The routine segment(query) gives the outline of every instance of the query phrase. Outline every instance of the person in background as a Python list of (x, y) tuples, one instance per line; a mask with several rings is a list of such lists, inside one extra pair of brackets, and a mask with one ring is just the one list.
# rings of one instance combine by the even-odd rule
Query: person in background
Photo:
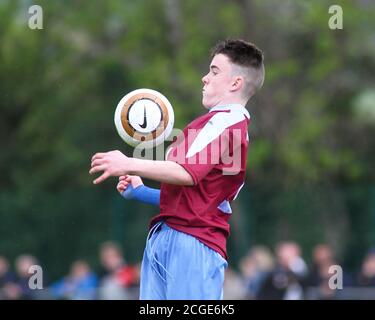
[(68, 275), (62, 279), (54, 283), (50, 287), (50, 293), (54, 298), (64, 300), (92, 300), (96, 299), (96, 292), (98, 284), (98, 280), (96, 275), (91, 269), (89, 265), (86, 261), (82, 260), (77, 260), (72, 263), (70, 271)]
[(4, 256), (0, 256), (0, 300), (10, 300), (16, 298), (18, 298), (18, 291), (16, 283), (16, 276), (10, 269), (9, 263), (8, 259)]
[(276, 253), (277, 261), (275, 269), (267, 276), (259, 292), (258, 299), (293, 300), (299, 300), (304, 298), (304, 290), (303, 285), (308, 273), (308, 269), (306, 264), (302, 257), (300, 247), (297, 243), (290, 241), (285, 241), (283, 242), (279, 242), (276, 247)]
[(133, 299), (138, 298), (139, 270), (140, 267), (127, 264), (120, 246), (116, 242), (109, 241), (101, 244), (99, 251), (100, 260), (102, 268), (100, 275), (100, 282), (99, 299), (108, 300)]
[(358, 285), (364, 287), (375, 287), (375, 248), (372, 248), (365, 257), (362, 264), (360, 273), (359, 274), (357, 280)]
[(255, 246), (240, 260), (240, 268), (242, 277), (246, 287), (246, 299), (256, 299), (263, 284), (263, 283), (267, 277), (272, 271), (275, 265), (274, 258), (271, 252), (267, 247), (261, 246)]

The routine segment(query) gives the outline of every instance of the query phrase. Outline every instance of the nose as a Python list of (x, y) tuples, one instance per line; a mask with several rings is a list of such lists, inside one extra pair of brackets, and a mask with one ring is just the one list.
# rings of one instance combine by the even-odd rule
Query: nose
[(202, 81), (204, 85), (205, 83), (205, 86), (208, 82), (208, 78), (206, 74), (205, 76), (202, 77)]

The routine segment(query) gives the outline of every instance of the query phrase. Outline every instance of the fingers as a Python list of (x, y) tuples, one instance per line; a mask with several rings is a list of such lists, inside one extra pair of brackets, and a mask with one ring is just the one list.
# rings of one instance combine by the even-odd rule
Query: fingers
[(106, 165), (99, 165), (92, 167), (89, 172), (90, 176), (91, 175), (98, 172), (102, 171), (106, 171), (107, 168)]
[(105, 163), (106, 163), (105, 159), (100, 158), (100, 159), (93, 160), (91, 163), (91, 167), (98, 166), (96, 165), (101, 165)]
[(105, 171), (106, 169), (104, 155), (106, 154), (102, 153), (96, 153), (92, 158), (91, 164), (91, 168), (89, 172), (91, 174), (101, 171)]
[(102, 182), (110, 176), (110, 173), (106, 165), (95, 165), (90, 169), (89, 174), (91, 175), (98, 172), (102, 172), (103, 171), (102, 175), (98, 177), (98, 178), (93, 181), (94, 184), (98, 184)]
[[(91, 159), (91, 168), (89, 171), (90, 175), (101, 172), (101, 176), (94, 180), (93, 184), (99, 184), (110, 176), (115, 176), (119, 173), (123, 174), (121, 166), (119, 163), (120, 162), (119, 158), (126, 158), (121, 152), (117, 151), (111, 151), (104, 153), (100, 152), (93, 155)], [(119, 181), (125, 181), (127, 175), (119, 176)], [(122, 157), (119, 156), (122, 155)]]
[[(100, 176), (95, 180), (94, 181), (93, 183), (96, 184), (98, 184), (102, 182), (107, 179), (110, 175), (108, 171), (104, 171), (102, 175)], [(103, 170), (99, 170), (97, 171), (101, 171)]]
[(138, 187), (138, 186), (143, 184), (143, 183), (142, 179), (138, 176), (130, 175), (124, 175), (126, 176), (121, 176), (119, 177), (119, 181), (124, 181), (128, 183), (128, 184), (132, 184), (132, 185), (134, 188)]
[(92, 161), (96, 160), (97, 159), (102, 159), (105, 155), (107, 153), (98, 153), (94, 154), (94, 155), (91, 160)]
[(127, 187), (129, 183), (125, 181), (120, 181), (117, 185), (117, 187)]
[(125, 190), (127, 189), (128, 185), (128, 183), (124, 181), (120, 181), (117, 185), (117, 187), (116, 187), (119, 193), (121, 193)]

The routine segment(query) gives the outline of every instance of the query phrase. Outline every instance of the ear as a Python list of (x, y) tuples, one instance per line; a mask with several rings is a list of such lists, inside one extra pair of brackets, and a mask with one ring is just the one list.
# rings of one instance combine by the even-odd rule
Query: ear
[(235, 76), (233, 80), (231, 86), (230, 91), (237, 91), (241, 89), (243, 87), (244, 83), (244, 78), (240, 76)]

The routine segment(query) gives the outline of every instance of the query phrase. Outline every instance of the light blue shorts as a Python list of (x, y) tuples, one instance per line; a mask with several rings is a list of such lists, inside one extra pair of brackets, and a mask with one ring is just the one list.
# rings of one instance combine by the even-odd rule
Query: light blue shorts
[(223, 298), (223, 293), (224, 273), (227, 266), (227, 261), (218, 253), (205, 245), (194, 237), (190, 235), (177, 231), (162, 222), (157, 224), (151, 229), (147, 240), (143, 258), (141, 270), (140, 299), (145, 300), (218, 300)]

